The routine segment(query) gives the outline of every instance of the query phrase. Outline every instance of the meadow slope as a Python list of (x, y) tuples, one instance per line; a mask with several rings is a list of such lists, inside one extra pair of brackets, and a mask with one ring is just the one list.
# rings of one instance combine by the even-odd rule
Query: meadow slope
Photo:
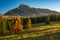
[(34, 28), (29, 29), (25, 29), (24, 31), (17, 35), (13, 35), (5, 36), (0, 36), (0, 40), (60, 40), (59, 36), (60, 38), (59, 34), (60, 36), (60, 22), (51, 22), (51, 24), (49, 25), (45, 25), (44, 23), (40, 24), (41, 23), (37, 24), (33, 24), (32, 27)]

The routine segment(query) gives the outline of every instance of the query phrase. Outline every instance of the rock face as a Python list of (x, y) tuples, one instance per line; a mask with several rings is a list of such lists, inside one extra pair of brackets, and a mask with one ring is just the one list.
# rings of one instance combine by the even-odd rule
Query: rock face
[(59, 12), (48, 10), (50, 9), (44, 9), (38, 8), (34, 8), (24, 4), (21, 4), (20, 6), (7, 12), (3, 15), (8, 15), (13, 16), (13, 15), (17, 16), (15, 15), (26, 16), (35, 16), (33, 15), (37, 16), (41, 16), (47, 14), (60, 14)]

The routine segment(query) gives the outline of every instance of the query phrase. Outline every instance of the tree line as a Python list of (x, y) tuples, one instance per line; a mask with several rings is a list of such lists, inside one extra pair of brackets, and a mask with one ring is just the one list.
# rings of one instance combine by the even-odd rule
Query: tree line
[(32, 24), (39, 23), (45, 23), (46, 25), (50, 24), (51, 21), (60, 21), (60, 15), (56, 14), (51, 14), (53, 15), (49, 15), (38, 17), (34, 16), (34, 17), (23, 18), (20, 16), (15, 17), (17, 18), (11, 17), (13, 18), (6, 18), (0, 17), (0, 34), (3, 34), (9, 32), (7, 33), (13, 34), (17, 34), (23, 31), (25, 30), (23, 29), (30, 28), (28, 29), (32, 28)]

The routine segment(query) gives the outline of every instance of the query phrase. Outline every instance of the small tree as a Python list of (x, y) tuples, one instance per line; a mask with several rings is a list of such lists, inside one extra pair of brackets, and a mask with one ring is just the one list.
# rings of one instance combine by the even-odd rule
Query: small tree
[(37, 20), (35, 19), (37, 18), (36, 15), (33, 15), (35, 23), (36, 23)]
[(55, 14), (55, 21), (58, 21), (58, 16), (59, 18), (58, 14)]
[(47, 15), (46, 18), (46, 22), (45, 22), (47, 25), (50, 24), (50, 15)]
[(15, 27), (16, 19), (15, 18), (11, 18), (10, 20), (9, 18), (9, 30), (11, 34), (15, 34)]
[(0, 18), (0, 34), (2, 31), (2, 18)]
[(31, 23), (30, 17), (29, 19), (28, 17), (27, 26), (29, 29), (32, 28)]
[(23, 28), (22, 21), (20, 16), (18, 16), (16, 22), (16, 32), (14, 33), (18, 33), (23, 31)]
[(7, 19), (1, 18), (0, 19), (0, 33), (1, 33), (3, 34), (7, 32)]
[(3, 33), (6, 33), (8, 31), (7, 28), (7, 19), (2, 19), (2, 23), (3, 23), (2, 27), (3, 29)]

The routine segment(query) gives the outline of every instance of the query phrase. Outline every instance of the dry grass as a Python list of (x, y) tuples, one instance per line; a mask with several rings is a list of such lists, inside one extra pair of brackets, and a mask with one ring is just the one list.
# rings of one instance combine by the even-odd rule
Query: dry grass
[[(47, 34), (53, 34), (59, 32), (60, 32), (60, 24), (59, 23), (55, 23), (57, 24), (49, 25), (41, 26), (29, 29), (25, 30), (26, 31), (35, 31), (37, 32), (33, 32), (27, 33), (17, 35), (13, 35), (0, 37), (0, 39), (4, 39), (2, 38), (6, 39), (4, 38), (8, 39), (7, 38), (16, 39), (27, 38), (32, 37), (43, 36)], [(41, 30), (38, 32), (36, 30), (37, 30)], [(15, 38), (15, 37), (16, 37), (17, 38)]]

